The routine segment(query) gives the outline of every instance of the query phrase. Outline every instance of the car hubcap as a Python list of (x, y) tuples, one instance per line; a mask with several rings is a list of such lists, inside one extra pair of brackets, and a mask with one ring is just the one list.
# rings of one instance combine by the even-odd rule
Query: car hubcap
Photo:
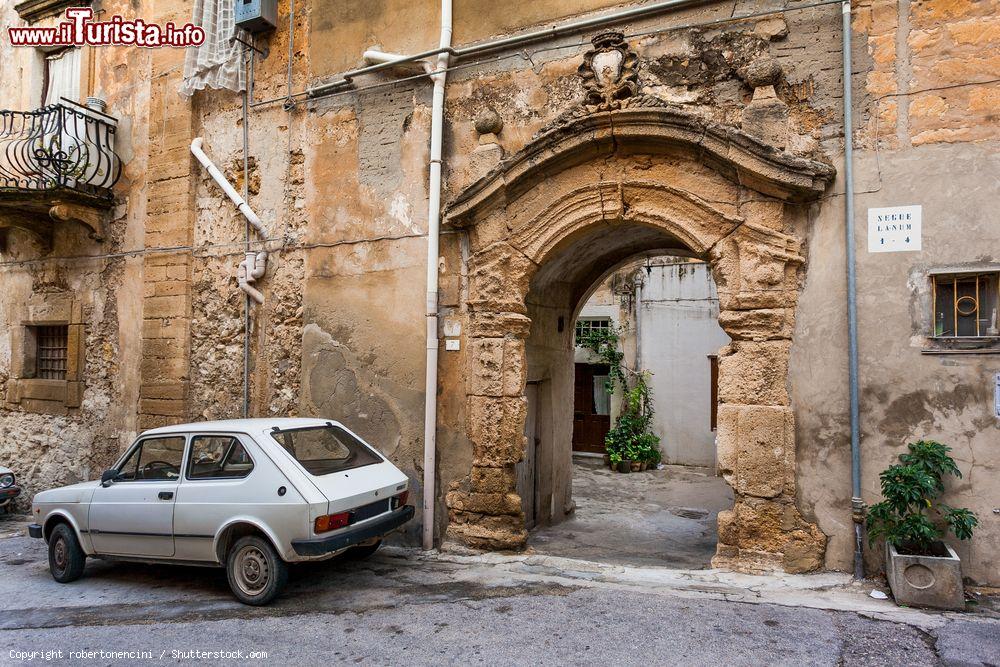
[(250, 596), (258, 595), (267, 585), (269, 578), (269, 571), (266, 557), (261, 550), (253, 546), (245, 546), (239, 551), (235, 560), (235, 579), (241, 591)]
[(58, 539), (55, 544), (53, 552), (56, 569), (61, 571), (65, 568), (67, 555), (65, 541), (62, 539)]

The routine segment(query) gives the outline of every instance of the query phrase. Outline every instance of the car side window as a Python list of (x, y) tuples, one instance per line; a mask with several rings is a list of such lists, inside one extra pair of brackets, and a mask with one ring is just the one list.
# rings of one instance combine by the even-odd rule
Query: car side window
[(143, 439), (120, 467), (116, 481), (126, 481), (174, 480), (179, 479), (185, 441), (184, 436), (173, 436), (171, 437), (151, 438)]
[(233, 479), (247, 477), (254, 468), (253, 460), (237, 437), (225, 435), (218, 436), (199, 435), (192, 438), (187, 479)]

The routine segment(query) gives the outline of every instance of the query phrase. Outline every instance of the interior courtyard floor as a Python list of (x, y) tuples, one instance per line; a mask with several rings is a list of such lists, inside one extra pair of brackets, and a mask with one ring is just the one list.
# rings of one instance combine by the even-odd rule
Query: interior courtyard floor
[(732, 488), (710, 468), (670, 465), (658, 470), (624, 474), (610, 471), (600, 458), (574, 456), (573, 493), (576, 509), (566, 520), (558, 524), (536, 528), (530, 535), (529, 544), (537, 553), (625, 565), (654, 565), (685, 569), (708, 568), (717, 544), (717, 512), (733, 506)]

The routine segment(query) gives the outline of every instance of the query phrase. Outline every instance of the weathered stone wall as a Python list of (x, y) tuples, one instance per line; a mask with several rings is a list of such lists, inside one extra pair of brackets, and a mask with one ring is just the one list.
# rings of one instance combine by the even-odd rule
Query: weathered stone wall
[[(183, 72), (184, 52), (180, 49), (157, 49), (151, 54), (149, 104), (149, 157), (150, 171), (147, 175), (147, 207), (144, 229), (142, 329), (142, 359), (140, 369), (139, 424), (142, 429), (183, 421), (188, 412), (192, 297), (192, 259), (189, 250), (165, 251), (159, 249), (176, 247), (187, 248), (192, 244), (192, 188), (195, 176), (195, 166), (189, 152), (194, 117), (190, 104), (176, 92)], [(181, 24), (190, 13), (192, 3), (157, 0), (148, 9), (155, 22)]]
[[(16, 229), (6, 230), (6, 247), (0, 247), (0, 393), (0, 462), (12, 468), (24, 490), (15, 509), (26, 512), (35, 491), (97, 477), (131, 440), (135, 432), (140, 350), (141, 258), (129, 255), (104, 258), (98, 256), (141, 249), (147, 201), (144, 191), (148, 163), (149, 51), (115, 47), (83, 48), (80, 96), (95, 95), (106, 99), (109, 113), (118, 119), (115, 145), (124, 167), (116, 189), (116, 204), (105, 217), (105, 239), (94, 241), (84, 226), (71, 222), (54, 224), (51, 248), (41, 244), (35, 235)], [(77, 370), (82, 390), (78, 403), (18, 399), (16, 378), (21, 374), (21, 324), (37, 304), (73, 303), (68, 319), (82, 330), (83, 360)], [(37, 110), (41, 96), (40, 65), (35, 50), (11, 47), (5, 33), (0, 42), (0, 98), (5, 109)], [(146, 8), (143, 4), (110, 0), (102, 3), (105, 11), (126, 16), (141, 15)], [(24, 25), (10, 2), (0, 7), (0, 23), (6, 26)], [(56, 18), (47, 18), (35, 25), (53, 25)]]

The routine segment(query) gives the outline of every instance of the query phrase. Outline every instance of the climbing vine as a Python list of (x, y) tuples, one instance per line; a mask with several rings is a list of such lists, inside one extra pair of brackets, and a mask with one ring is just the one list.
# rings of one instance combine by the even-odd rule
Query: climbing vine
[(597, 355), (610, 368), (605, 388), (612, 395), (617, 387), (621, 387), (623, 396), (621, 410), (614, 427), (610, 429), (605, 439), (606, 450), (614, 465), (623, 461), (644, 462), (655, 465), (662, 458), (658, 446), (660, 438), (651, 431), (653, 413), (652, 391), (648, 383), (652, 375), (648, 372), (637, 372), (624, 365), (624, 354), (619, 347), (620, 333), (616, 326), (611, 326), (606, 329), (595, 329), (582, 338), (578, 344)]

